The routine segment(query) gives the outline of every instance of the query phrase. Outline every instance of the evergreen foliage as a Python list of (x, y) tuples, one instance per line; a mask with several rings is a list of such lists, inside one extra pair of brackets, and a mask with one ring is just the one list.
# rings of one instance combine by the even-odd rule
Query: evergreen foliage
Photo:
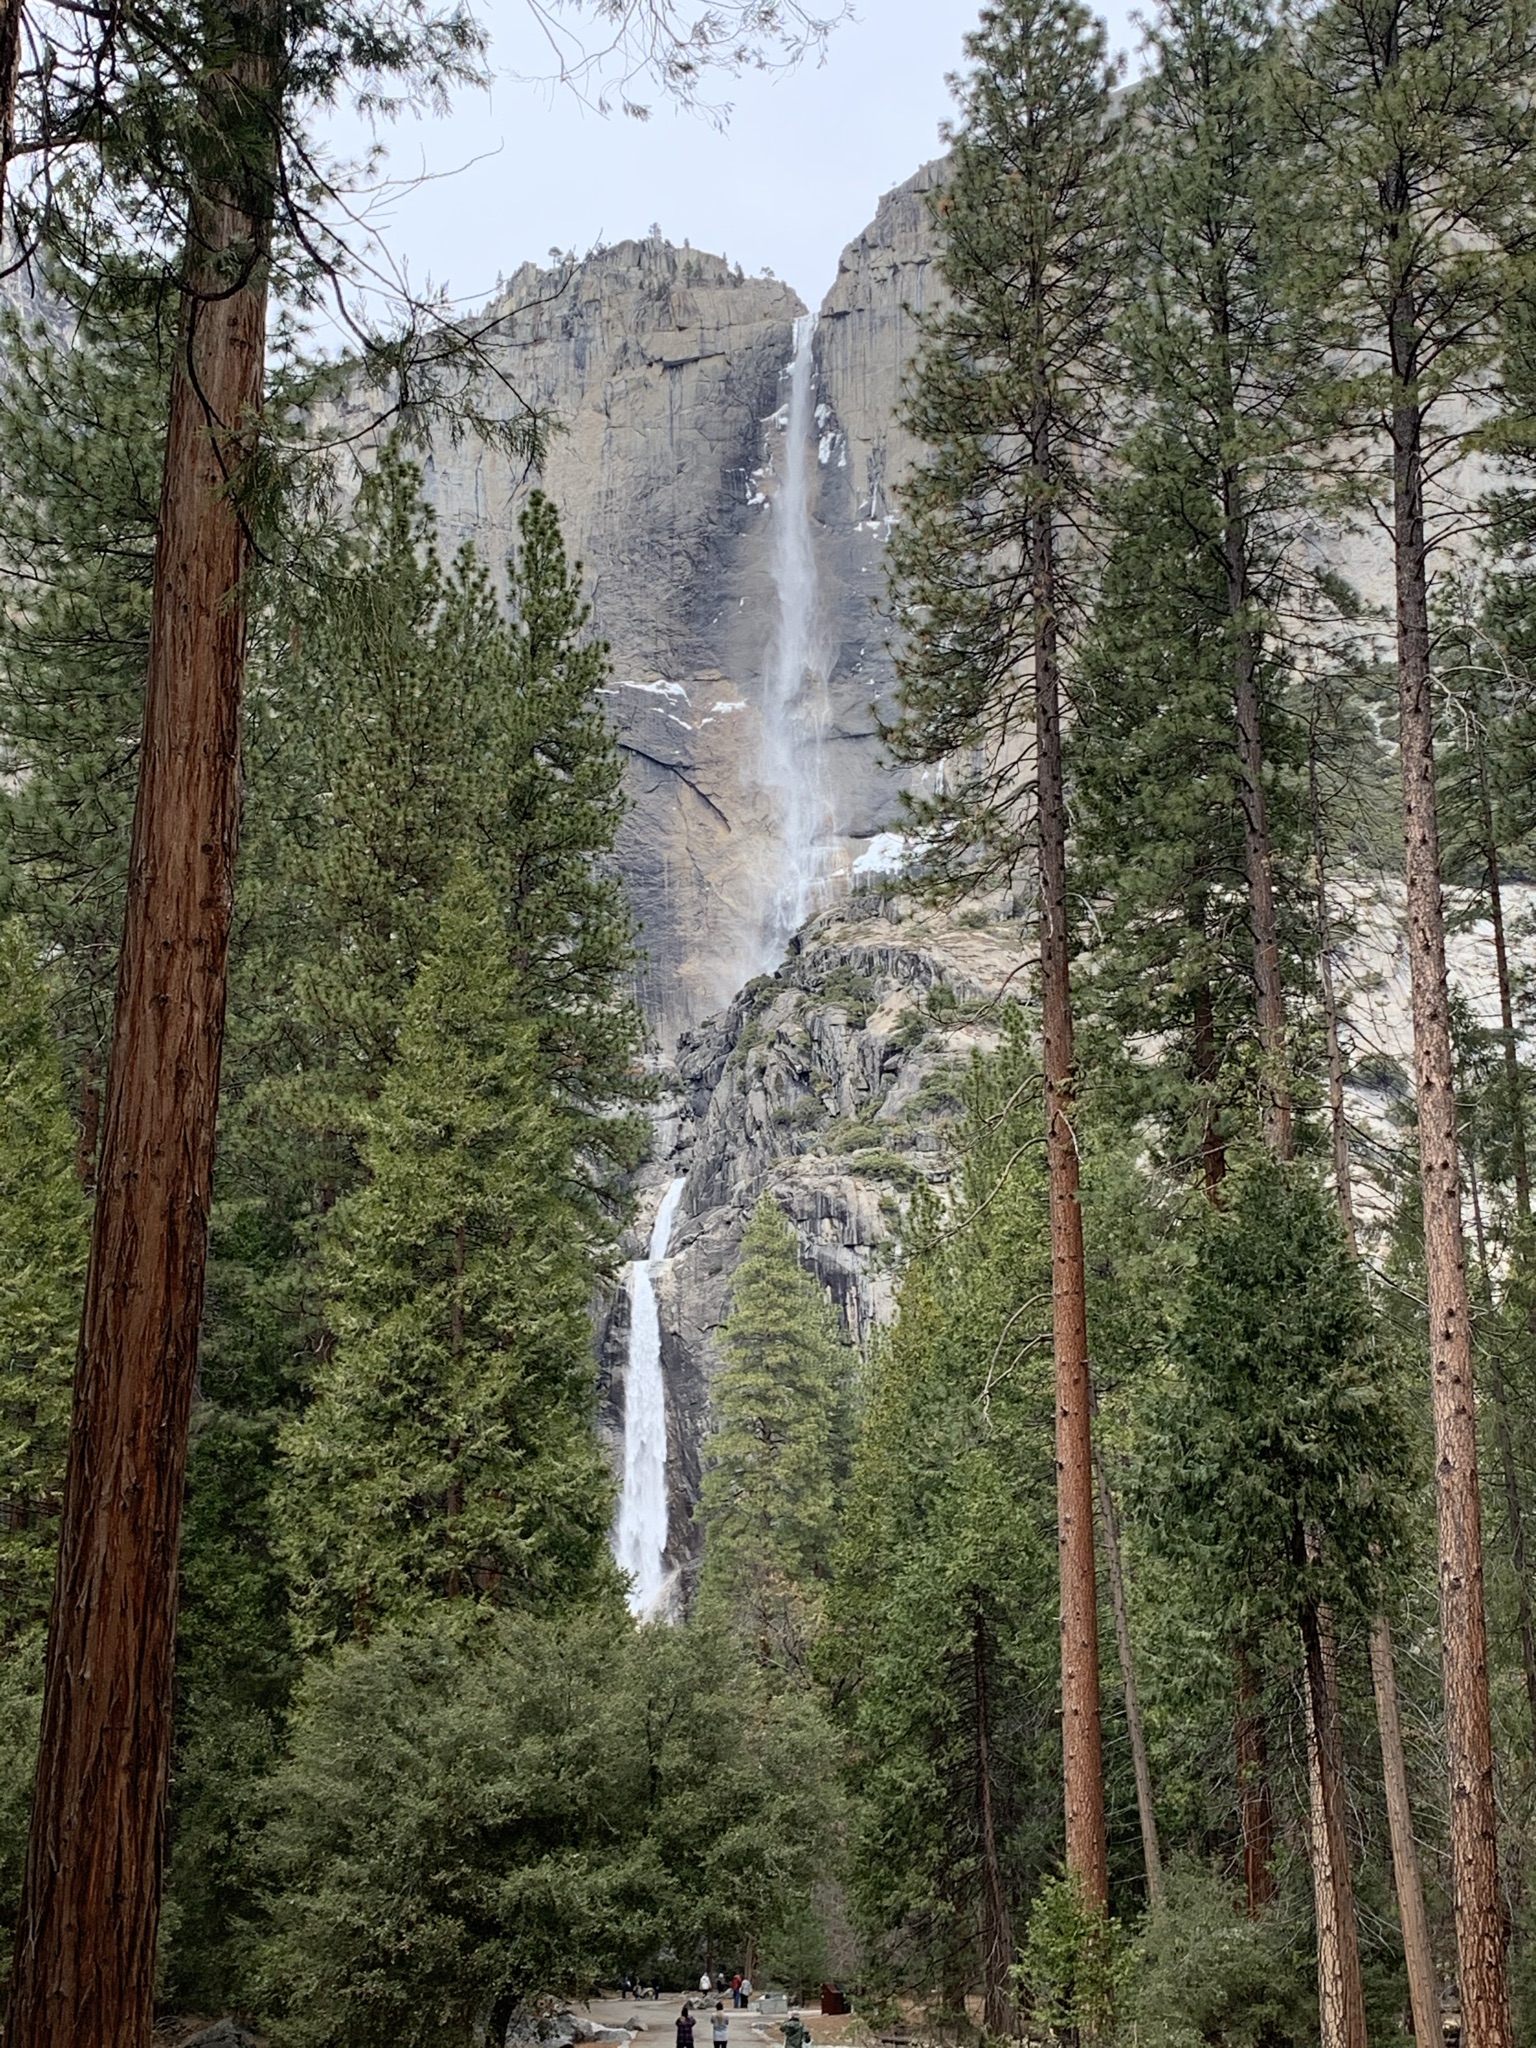
[(0, 1663), (14, 1653), (18, 1644), (40, 1637), (47, 1615), (69, 1424), (69, 1393), (78, 1330), (86, 1251), (86, 1208), (75, 1173), (73, 1132), (63, 1097), (59, 1049), (49, 1011), (48, 993), (28, 933), (17, 919), (0, 925), (0, 1318)]
[(581, 1212), (571, 1197), (570, 1133), (542, 1095), (536, 1037), (517, 1017), (518, 982), (498, 903), (487, 880), (462, 860), (444, 896), (433, 941), (405, 1004), (397, 1051), (361, 1144), (366, 1183), (334, 1209), (323, 1232), (320, 1280), (334, 1342), (316, 1368), (312, 1402), (283, 1434), (286, 1473), (279, 1513), (301, 1626), (312, 1643), (416, 1616), (432, 1600), (475, 1597), (498, 1605), (573, 1606), (591, 1598), (600, 1577), (611, 1492), (591, 1428), (590, 1277)]
[(68, 1079), (98, 1090), (105, 1065), (137, 766), (170, 341), (153, 302), (93, 306), (77, 280), (50, 273), (50, 321), (7, 307), (0, 315), (0, 494), (5, 504), (0, 563), (0, 909), (21, 914), (55, 961), (54, 995), (72, 1070)]
[(665, 1628), (632, 1631), (610, 1616), (551, 1622), (503, 1614), (467, 1632), (443, 1609), (418, 1632), (387, 1631), (309, 1666), (296, 1706), (290, 1756), (274, 1783), (265, 1853), (278, 1908), (262, 1965), (276, 2040), (293, 2048), (441, 2048), (501, 2034), (512, 2011), (552, 1994), (576, 1997), (628, 1970), (645, 1982), (673, 1972), (691, 1984), (703, 1962), (763, 1941), (803, 1895), (828, 1848), (818, 1788), (829, 1766), (819, 1719), (794, 1699), (769, 1706), (743, 1678), (728, 1644)]
[[(1401, 1538), (1413, 1463), (1390, 1360), (1379, 1349), (1362, 1280), (1328, 1200), (1306, 1171), (1257, 1161), (1245, 1171), (1231, 1206), (1201, 1218), (1185, 1294), (1169, 1336), (1169, 1371), (1148, 1445), (1146, 1475), (1158, 1535), (1196, 1569), (1209, 1611), (1250, 1628), (1298, 1618), (1305, 1603), (1328, 1603), (1339, 1614), (1371, 1614)], [(1309, 1555), (1308, 1535), (1321, 1536), (1320, 1554)]]
[[(1010, 0), (985, 10), (966, 48), (973, 67), (963, 82), (948, 177), (935, 205), (947, 306), (927, 320), (905, 410), (905, 424), (926, 446), (926, 458), (903, 488), (903, 518), (893, 531), (890, 556), (893, 601), (905, 636), (897, 652), (902, 704), (891, 742), (904, 761), (948, 764), (940, 789), (911, 805), (933, 882), (954, 888), (1014, 874), (1028, 840), (1029, 786), (1021, 765), (1036, 720), (1031, 660), (1039, 599), (1030, 579), (1041, 568), (1041, 522), (1067, 530), (1083, 511), (1083, 452), (1104, 440), (1108, 321), (1113, 308), (1119, 264), (1113, 225), (1120, 131), (1109, 115), (1115, 69), (1107, 60), (1103, 26), (1075, 0)], [(1069, 626), (1075, 610), (1070, 583), (1064, 577), (1052, 601), (1057, 623)]]
[(723, 1363), (713, 1382), (714, 1427), (707, 1443), (700, 1507), (705, 1547), (699, 1598), (700, 1620), (721, 1621), (747, 1646), (764, 1673), (803, 1677), (822, 1629), (846, 1459), (846, 1422), (854, 1362), (815, 1278), (801, 1270), (797, 1235), (769, 1196), (762, 1198), (745, 1233), (732, 1288), (732, 1307), (719, 1336)]
[(856, 1817), (850, 1881), (878, 1974), (891, 1983), (936, 1986), (951, 2010), (976, 1971), (989, 1864), (1016, 1900), (1054, 1860), (1060, 1762), (1053, 1739), (1057, 1603), (1050, 1407), (1048, 1240), (1030, 1059), (1017, 1041), (1011, 1056), (970, 1074), (963, 1198), (946, 1221), (919, 1210), (895, 1325), (875, 1349), (853, 1465), (836, 1600)]

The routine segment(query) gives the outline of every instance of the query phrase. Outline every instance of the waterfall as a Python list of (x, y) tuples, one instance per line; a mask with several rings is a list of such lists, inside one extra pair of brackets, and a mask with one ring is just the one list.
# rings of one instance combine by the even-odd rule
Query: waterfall
[(762, 690), (763, 784), (777, 804), (779, 860), (762, 936), (765, 966), (777, 966), (790, 938), (816, 906), (829, 859), (829, 805), (821, 768), (821, 731), (827, 663), (819, 601), (809, 492), (813, 434), (813, 346), (817, 317), (811, 313), (796, 320), (787, 405), (777, 417), (783, 421), (783, 470), (772, 500), (773, 537), (772, 570), (779, 615)]
[(655, 1217), (646, 1258), (633, 1262), (628, 1270), (630, 1322), (625, 1389), (624, 1459), (622, 1487), (612, 1545), (619, 1567), (631, 1576), (630, 1609), (641, 1620), (656, 1615), (667, 1589), (663, 1563), (668, 1533), (668, 1432), (658, 1310), (653, 1273), (666, 1256), (673, 1222), (685, 1182), (681, 1175), (669, 1184)]

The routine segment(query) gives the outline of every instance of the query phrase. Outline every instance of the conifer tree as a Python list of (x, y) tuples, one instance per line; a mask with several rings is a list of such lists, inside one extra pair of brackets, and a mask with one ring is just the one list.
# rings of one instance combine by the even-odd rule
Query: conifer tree
[(1471, 1323), (1463, 1233), (1437, 809), (1429, 597), (1437, 483), (1456, 462), (1468, 412), (1499, 356), (1504, 313), (1525, 286), (1536, 162), (1528, 120), (1529, 83), (1536, 66), (1536, 27), (1524, 7), (1323, 3), (1305, 15), (1289, 102), (1297, 133), (1296, 180), (1306, 199), (1296, 286), (1321, 335), (1338, 348), (1333, 418), (1390, 455), (1390, 501), (1418, 1133), (1435, 1421), (1443, 1666), (1459, 1956), (1467, 2048), (1505, 2048), (1511, 2037), (1505, 1930), (1499, 1891)]
[(397, 1053), (363, 1138), (364, 1186), (336, 1206), (324, 1233), (321, 1278), (335, 1341), (318, 1369), (312, 1405), (283, 1434), (285, 1474), (278, 1511), (303, 1633), (312, 1642), (332, 1642), (452, 1598), (545, 1609), (582, 1603), (603, 1584), (611, 1489), (594, 1434), (588, 1302), (592, 1282), (581, 1215), (570, 1195), (569, 1135), (548, 1098), (530, 1028), (516, 1017), (517, 980), (497, 901), (486, 879), (464, 859), (446, 889), (430, 950), (405, 1006)]
[(81, 297), (81, 281), (50, 271), (50, 303), (61, 309), (69, 331), (11, 310), (0, 316), (0, 487), (6, 506), (0, 545), (0, 871), (0, 904), (21, 915), (53, 959), (58, 1021), (72, 1067), (66, 1081), (79, 1103), (81, 1179), (93, 1176), (102, 1078), (110, 1026), (142, 704), (163, 421), (166, 341), (153, 304), (117, 303), (109, 317)]
[(822, 1630), (846, 1456), (846, 1422), (854, 1358), (817, 1283), (800, 1265), (798, 1238), (771, 1198), (764, 1196), (751, 1218), (732, 1285), (732, 1307), (719, 1335), (723, 1362), (711, 1386), (713, 1426), (706, 1444), (700, 1511), (705, 1541), (698, 1610), (702, 1622), (722, 1622), (746, 1644), (766, 1674), (803, 1678)]
[(1032, 1880), (1059, 1863), (1058, 1796), (1050, 1700), (1060, 1655), (1052, 1618), (1053, 1470), (1038, 1420), (1049, 1404), (1049, 1200), (1039, 1167), (1032, 1086), (1036, 1067), (1017, 1028), (1004, 1051), (969, 1076), (961, 1197), (944, 1220), (919, 1203), (909, 1229), (913, 1252), (901, 1280), (898, 1319), (872, 1357), (852, 1469), (835, 1596), (837, 1672), (846, 1682), (852, 1764), (860, 1798), (852, 1886), (877, 1958), (900, 1981), (940, 1985), (945, 2008), (956, 2011), (979, 1976), (988, 2031), (1002, 2036), (1014, 2026), (1014, 1929)]
[(1062, 1625), (1061, 1660), (1067, 1859), (1092, 1907), (1107, 1901), (1087, 1328), (1074, 1092), (1066, 799), (1062, 759), (1063, 660), (1072, 614), (1069, 535), (1084, 498), (1081, 456), (1101, 428), (1103, 343), (1117, 272), (1110, 228), (1116, 156), (1103, 28), (1074, 0), (1011, 0), (985, 12), (972, 38), (950, 178), (938, 202), (942, 272), (952, 303), (930, 325), (908, 405), (908, 424), (931, 451), (909, 485), (892, 555), (896, 600), (907, 638), (900, 660), (902, 695), (894, 746), (907, 761), (949, 763), (939, 794), (915, 806), (935, 882), (965, 888), (1013, 876), (1032, 833), (1038, 869), (1042, 1028), (1052, 1197)]
[(11, 1652), (19, 1638), (37, 1640), (46, 1621), (63, 1487), (70, 1387), (84, 1270), (86, 1215), (73, 1167), (74, 1144), (46, 989), (28, 933), (17, 919), (0, 925), (0, 1235), (0, 1657)]

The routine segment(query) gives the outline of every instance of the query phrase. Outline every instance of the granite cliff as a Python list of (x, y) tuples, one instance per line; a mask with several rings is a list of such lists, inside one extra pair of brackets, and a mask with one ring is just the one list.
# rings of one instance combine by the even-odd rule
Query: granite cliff
[(579, 263), (519, 269), (487, 310), (496, 372), (480, 393), (490, 409), (530, 402), (547, 410), (558, 428), (536, 474), (478, 443), (442, 441), (431, 450), (427, 480), (448, 546), (471, 537), (493, 561), (508, 552), (526, 491), (540, 483), (557, 502), (615, 664), (611, 705), (627, 760), (631, 810), (618, 853), (647, 952), (641, 994), (663, 1047), (722, 1007), (750, 976), (777, 963), (786, 934), (772, 901), (784, 847), (785, 735), (775, 732), (775, 661), (794, 660), (790, 775), (817, 778), (816, 894), (834, 899), (857, 864), (877, 861), (897, 818), (897, 782), (882, 758), (876, 716), (893, 683), (879, 603), (892, 488), (912, 457), (894, 414), (933, 267), (924, 195), (936, 179), (931, 165), (881, 201), (873, 223), (847, 248), (813, 331), (802, 434), (812, 587), (801, 595), (804, 648), (782, 647), (782, 491), (791, 467), (791, 366), (806, 307), (786, 285), (656, 237), (602, 249)]

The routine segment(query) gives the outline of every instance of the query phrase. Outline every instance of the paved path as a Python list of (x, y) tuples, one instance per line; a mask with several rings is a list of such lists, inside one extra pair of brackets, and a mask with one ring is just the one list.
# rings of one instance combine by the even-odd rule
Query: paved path
[[(636, 2048), (672, 2048), (676, 2018), (687, 1994), (664, 1994), (659, 2001), (625, 2001), (599, 1997), (577, 2009), (599, 2026), (632, 2028), (637, 2021)], [(766, 2015), (733, 2009), (726, 1994), (725, 2007), (730, 2024), (729, 2048), (785, 2048), (780, 2028), (784, 2015)], [(814, 2007), (798, 2010), (817, 2048), (838, 2048), (855, 2040), (852, 2016), (824, 2016)], [(692, 1994), (696, 2023), (695, 2048), (710, 2048), (709, 2024), (715, 2000), (704, 2003), (701, 1994)]]

